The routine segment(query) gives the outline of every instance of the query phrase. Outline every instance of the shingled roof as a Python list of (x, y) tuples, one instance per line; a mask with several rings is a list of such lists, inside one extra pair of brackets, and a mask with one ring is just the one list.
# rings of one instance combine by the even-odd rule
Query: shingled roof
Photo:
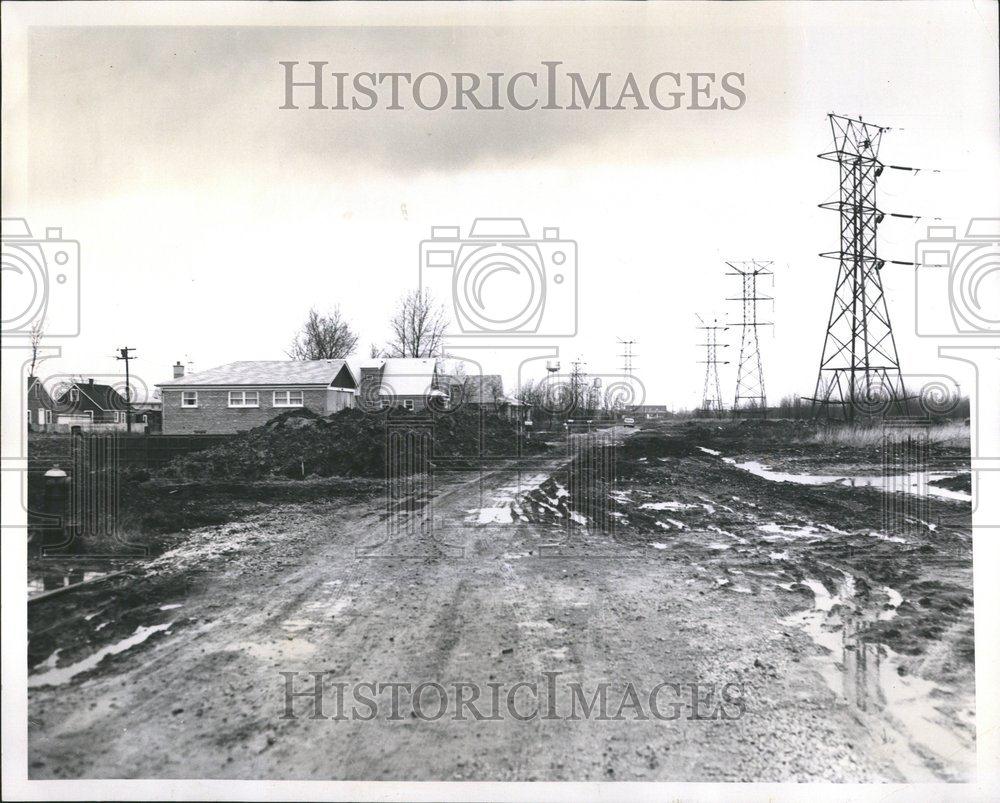
[(304, 361), (287, 360), (271, 361), (238, 361), (168, 381), (158, 383), (158, 387), (223, 386), (246, 385), (259, 386), (282, 385), (307, 385), (330, 386), (345, 368), (346, 376), (341, 378), (339, 386), (355, 389), (357, 385), (356, 377), (344, 360), (331, 359)]

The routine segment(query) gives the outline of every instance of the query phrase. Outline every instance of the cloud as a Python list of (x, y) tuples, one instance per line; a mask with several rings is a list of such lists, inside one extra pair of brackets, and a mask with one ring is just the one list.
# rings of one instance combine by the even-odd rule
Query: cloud
[[(328, 61), (328, 72), (477, 73), (486, 81), (486, 73), (546, 72), (541, 61), (561, 61), (560, 71), (579, 72), (589, 87), (600, 73), (609, 73), (610, 105), (631, 72), (646, 95), (650, 78), (661, 72), (716, 72), (716, 93), (722, 73), (744, 70), (750, 54), (737, 44), (706, 47), (685, 29), (555, 28), (135, 28), (42, 28), (31, 32), (30, 97), (33, 190), (40, 195), (113, 192), (150, 184), (188, 184), (237, 173), (349, 176), (370, 172), (416, 174), (535, 165), (633, 161), (637, 152), (647, 159), (695, 158), (721, 140), (737, 150), (746, 139), (735, 134), (754, 115), (754, 94), (762, 91), (766, 73), (747, 77), (749, 100), (743, 110), (728, 112), (637, 110), (420, 110), (410, 102), (407, 110), (279, 110), (284, 101), (284, 61)], [(562, 102), (569, 104), (569, 78), (561, 74)], [(780, 62), (779, 50), (772, 50), (772, 65)]]

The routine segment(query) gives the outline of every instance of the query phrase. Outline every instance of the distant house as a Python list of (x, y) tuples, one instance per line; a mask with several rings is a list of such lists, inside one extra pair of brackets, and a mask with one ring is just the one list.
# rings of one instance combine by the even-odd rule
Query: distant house
[(524, 420), (530, 412), (530, 406), (505, 394), (501, 375), (483, 375), (471, 376), (451, 376), (447, 378), (452, 408), (467, 405), (480, 410), (497, 414), (512, 420)]
[(449, 407), (449, 395), (443, 388), (443, 383), (437, 368), (437, 361), (432, 358), (386, 358), (360, 368), (359, 405), (370, 411), (396, 408), (417, 412), (424, 411), (433, 400), (437, 400), (442, 411)]
[[(69, 432), (76, 428), (91, 431), (126, 431), (128, 405), (122, 393), (114, 386), (96, 382), (92, 379), (72, 383), (60, 382), (50, 391), (38, 377), (29, 377), (27, 396), (27, 422), (30, 431)], [(132, 402), (132, 432), (157, 431), (158, 402)]]
[(138, 424), (144, 428), (146, 432), (155, 433), (162, 432), (162, 401), (154, 400), (148, 400), (140, 402), (133, 402), (131, 407), (134, 424)]
[(44, 428), (48, 425), (54, 424), (54, 415), (55, 405), (49, 393), (42, 382), (37, 377), (29, 376), (28, 383), (26, 407), (27, 415), (27, 422), (29, 431), (37, 431)]
[(288, 409), (307, 408), (321, 415), (330, 414), (355, 405), (358, 383), (356, 376), (344, 360), (286, 361), (249, 361), (235, 362), (186, 376), (180, 363), (174, 366), (174, 379), (158, 384), (162, 397), (162, 425), (164, 434), (231, 434), (261, 425)]
[(127, 401), (115, 387), (89, 379), (85, 382), (77, 382), (60, 386), (61, 393), (54, 399), (55, 423), (59, 425), (79, 426), (83, 428), (124, 429), (126, 424)]
[(634, 408), (633, 413), (644, 417), (647, 419), (657, 419), (671, 417), (672, 415), (668, 410), (667, 405), (640, 405)]

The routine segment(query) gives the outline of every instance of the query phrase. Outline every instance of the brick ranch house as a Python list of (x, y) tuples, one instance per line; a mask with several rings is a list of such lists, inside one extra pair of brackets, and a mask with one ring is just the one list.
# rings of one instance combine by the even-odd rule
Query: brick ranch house
[(249, 361), (235, 362), (186, 376), (180, 363), (174, 366), (174, 379), (158, 384), (162, 395), (162, 425), (164, 434), (231, 434), (260, 426), (288, 409), (305, 407), (320, 415), (326, 415), (354, 405), (358, 387), (357, 377), (344, 360), (323, 360), (301, 361)]

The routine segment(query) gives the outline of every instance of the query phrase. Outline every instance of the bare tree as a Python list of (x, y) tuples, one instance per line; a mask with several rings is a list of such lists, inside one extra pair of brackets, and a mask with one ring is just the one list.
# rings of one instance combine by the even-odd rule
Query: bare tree
[(314, 308), (310, 309), (306, 320), (286, 354), (295, 360), (342, 359), (353, 353), (359, 339), (344, 319), (338, 306), (330, 314), (322, 315)]
[(44, 336), (44, 328), (42, 320), (38, 319), (32, 325), (30, 331), (29, 339), (31, 350), (31, 361), (30, 365), (29, 376), (34, 377), (39, 354), (40, 346), (42, 340)]
[(415, 290), (403, 296), (390, 321), (391, 337), (380, 356), (421, 358), (442, 356), (442, 348), (447, 326), (446, 316), (443, 306), (435, 304), (429, 293), (423, 290)]

